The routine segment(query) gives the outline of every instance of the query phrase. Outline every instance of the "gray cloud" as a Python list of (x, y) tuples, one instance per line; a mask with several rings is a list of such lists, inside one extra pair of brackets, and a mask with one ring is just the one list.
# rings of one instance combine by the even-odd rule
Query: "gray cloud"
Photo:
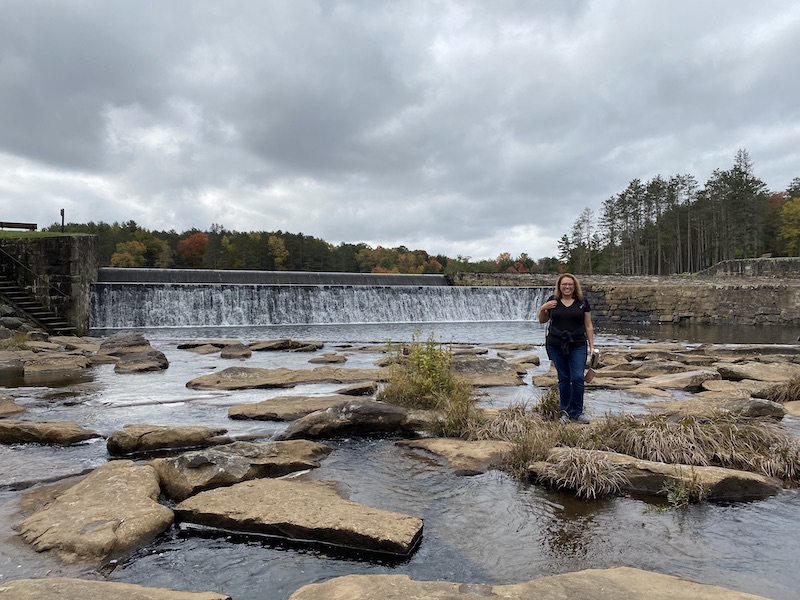
[(331, 241), (406, 246), (444, 254), (489, 258), (506, 251), (540, 257), (556, 254), (556, 243), (586, 206), (598, 212), (603, 199), (622, 190), (631, 179), (691, 172), (703, 183), (715, 168), (729, 168), (738, 148), (748, 149), (758, 175), (774, 190), (784, 189), (800, 172), (800, 82), (800, 7), (778, 0), (713, 2), (608, 0), (556, 2), (422, 0), (405, 2), (239, 1), (228, 3), (192, 0), (145, 3), (122, 0), (6, 0), (0, 30), (0, 206), (7, 218), (52, 224), (63, 206), (71, 222), (134, 220), (148, 229), (206, 229), (216, 222), (230, 229), (299, 231)]

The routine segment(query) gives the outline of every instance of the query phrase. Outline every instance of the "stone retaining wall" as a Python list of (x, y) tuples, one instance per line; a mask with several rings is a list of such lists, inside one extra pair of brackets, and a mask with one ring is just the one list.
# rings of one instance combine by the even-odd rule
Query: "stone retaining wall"
[(43, 306), (65, 319), (82, 335), (88, 333), (90, 288), (97, 278), (99, 261), (97, 235), (60, 235), (29, 238), (0, 238), (0, 263), (4, 276), (32, 294)]
[[(681, 276), (667, 277), (579, 276), (583, 289), (593, 308), (593, 315), (598, 323), (615, 322), (632, 324), (665, 323), (800, 326), (800, 279), (748, 278)], [(453, 285), (476, 286), (517, 286), (554, 287), (556, 275), (460, 273), (453, 278)]]

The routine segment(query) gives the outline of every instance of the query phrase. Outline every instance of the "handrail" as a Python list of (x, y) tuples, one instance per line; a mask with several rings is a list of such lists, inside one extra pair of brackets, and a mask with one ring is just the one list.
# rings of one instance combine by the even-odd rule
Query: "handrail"
[[(22, 268), (26, 270), (33, 275), (34, 281), (36, 284), (42, 276), (35, 272), (26, 265), (21, 262), (7, 252), (0, 246), (0, 252)], [(52, 290), (63, 297), (68, 299), (69, 295), (61, 291), (61, 290), (49, 283), (47, 283), (46, 286), (48, 290)]]

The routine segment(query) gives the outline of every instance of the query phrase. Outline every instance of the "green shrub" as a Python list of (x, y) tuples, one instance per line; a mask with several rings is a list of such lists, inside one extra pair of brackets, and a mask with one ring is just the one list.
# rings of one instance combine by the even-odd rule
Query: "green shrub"
[(377, 398), (386, 402), (412, 408), (431, 410), (438, 414), (432, 422), (431, 429), (435, 435), (449, 437), (469, 437), (471, 431), (480, 425), (482, 418), (476, 404), (473, 386), (464, 378), (456, 374), (452, 365), (452, 348), (436, 342), (431, 334), (425, 343), (414, 337), (409, 345), (390, 349), (390, 375), (387, 382), (378, 393)]

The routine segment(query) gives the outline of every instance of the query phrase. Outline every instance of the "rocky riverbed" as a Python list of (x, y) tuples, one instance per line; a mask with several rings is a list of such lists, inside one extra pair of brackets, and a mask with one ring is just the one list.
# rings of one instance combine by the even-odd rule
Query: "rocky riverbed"
[[(2, 572), (0, 598), (85, 598), (97, 593), (112, 598), (223, 598), (227, 595), (205, 590), (177, 591), (164, 588), (95, 581), (109, 566), (139, 555), (175, 525), (283, 539), (295, 546), (344, 548), (392, 561), (413, 555), (424, 545), (425, 515), (353, 501), (337, 481), (314, 479), (313, 472), (337, 453), (335, 440), (358, 438), (387, 438), (404, 452), (437, 462), (441, 470), (469, 476), (493, 471), (509, 448), (508, 442), (431, 438), (420, 434), (429, 415), (376, 402), (375, 394), (390, 372), (384, 362), (387, 345), (337, 346), (294, 340), (201, 340), (176, 347), (187, 363), (196, 356), (199, 372), (184, 382), (188, 394), (205, 393), (204, 402), (220, 407), (213, 423), (184, 422), (169, 413), (151, 413), (154, 422), (126, 421), (118, 406), (113, 420), (93, 412), (88, 422), (46, 418), (49, 413), (70, 414), (69, 407), (98, 401), (89, 376), (95, 368), (111, 369), (135, 390), (141, 374), (169, 377), (170, 360), (139, 333), (123, 332), (107, 338), (30, 336), (17, 347), (0, 351), (0, 375), (9, 384), (0, 402), (0, 439), (10, 468), (0, 483), (10, 492), (7, 512), (10, 544), (48, 556), (54, 567), (36, 577), (15, 578)], [(722, 411), (753, 419), (770, 419), (796, 437), (799, 399), (769, 400), (776, 388), (800, 377), (800, 346), (636, 344), (603, 348), (603, 363), (588, 392), (643, 398), (641, 409), (680, 417)], [(556, 598), (592, 589), (596, 598), (659, 598), (653, 587), (687, 598), (751, 598), (755, 596), (635, 569), (580, 570), (511, 586), (478, 585), (461, 581), (418, 582), (403, 576), (376, 575), (338, 578), (296, 590), (291, 598), (374, 597), (378, 589), (385, 598), (468, 598), (494, 594), (522, 598)], [(528, 344), (454, 344), (455, 369), (473, 381), (487, 409), (498, 390), (528, 390), (528, 380), (540, 391), (555, 383), (553, 371), (541, 368), (540, 350)], [(692, 471), (716, 492), (710, 499), (736, 502), (771, 497), (792, 489), (793, 483), (754, 474), (710, 467)], [(681, 478), (682, 465), (648, 464), (617, 455), (608, 459), (625, 464), (630, 484), (625, 493), (659, 496), (667, 481)], [(266, 352), (286, 357), (286, 366), (249, 366), (253, 356)], [(130, 406), (159, 405), (157, 388), (132, 401)], [(44, 447), (56, 463), (49, 468), (36, 464)], [(531, 481), (548, 468), (542, 463), (530, 465)], [(27, 394), (31, 386), (52, 389), (50, 393)], [(558, 462), (560, 449), (555, 449), (548, 461)], [(79, 577), (46, 577), (54, 573)]]

